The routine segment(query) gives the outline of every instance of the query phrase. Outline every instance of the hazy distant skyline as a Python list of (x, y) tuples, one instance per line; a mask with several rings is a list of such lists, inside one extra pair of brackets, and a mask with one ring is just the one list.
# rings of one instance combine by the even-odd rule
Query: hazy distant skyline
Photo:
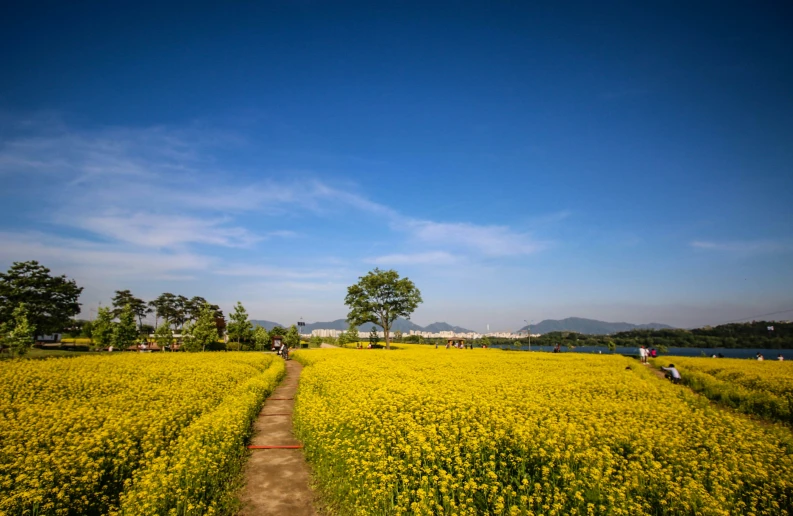
[(175, 6), (155, 4), (19, 5), (7, 7), (0, 22), (0, 268), (32, 258), (83, 285), (84, 316), (122, 288), (148, 300), (164, 292), (204, 297), (228, 311), (240, 299), (253, 318), (287, 322), (343, 319), (345, 288), (373, 267), (394, 268), (417, 283), (425, 300), (412, 319), (422, 326), (439, 320), (476, 330), (515, 330), (529, 321), (575, 317), (689, 327), (720, 323), (793, 308), (793, 7), (788, 3), (582, 3), (575, 5), (272, 3)]

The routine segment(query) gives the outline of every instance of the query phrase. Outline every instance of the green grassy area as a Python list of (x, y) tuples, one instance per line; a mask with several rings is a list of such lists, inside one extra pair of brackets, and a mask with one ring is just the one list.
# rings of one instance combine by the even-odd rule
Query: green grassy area
[(65, 344), (89, 344), (91, 343), (91, 339), (87, 338), (64, 338), (60, 341)]
[[(43, 349), (33, 348), (22, 358), (37, 359), (55, 357), (72, 357), (97, 354), (100, 352), (82, 351), (72, 351), (52, 349)], [(9, 355), (0, 355), (3, 358), (9, 358)]]

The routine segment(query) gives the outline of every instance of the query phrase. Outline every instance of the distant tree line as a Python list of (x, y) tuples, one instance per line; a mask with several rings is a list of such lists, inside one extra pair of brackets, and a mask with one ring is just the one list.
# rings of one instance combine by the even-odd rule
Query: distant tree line
[[(243, 305), (238, 302), (228, 322), (219, 306), (208, 302), (204, 297), (196, 296), (191, 298), (166, 292), (147, 302), (137, 297), (129, 290), (116, 290), (110, 306), (99, 306), (95, 320), (74, 319), (81, 312), (79, 297), (83, 290), (75, 281), (64, 276), (53, 276), (50, 270), (35, 261), (15, 262), (7, 272), (0, 274), (0, 349), (14, 356), (24, 355), (35, 343), (37, 336), (61, 333), (71, 337), (90, 339), (87, 348), (124, 350), (139, 343), (153, 341), (162, 349), (182, 349), (187, 351), (230, 350), (270, 350), (273, 335), (281, 335), (290, 347), (299, 347), (300, 336), (295, 324), (288, 329), (276, 327), (269, 331), (262, 327), (254, 328)], [(146, 324), (145, 319), (154, 314), (155, 325)]]
[(35, 341), (36, 335), (49, 334), (59, 332), (70, 323), (71, 319), (81, 311), (78, 300), (83, 288), (77, 286), (75, 281), (62, 276), (52, 276), (49, 269), (35, 261), (14, 262), (8, 271), (0, 274), (0, 349), (6, 350), (15, 356), (25, 355)]
[[(793, 349), (793, 322), (753, 321), (745, 323), (734, 323), (688, 330), (679, 329), (639, 330), (632, 330), (609, 335), (589, 335), (572, 332), (552, 332), (531, 338), (531, 345), (554, 346), (558, 344), (568, 346), (638, 347), (643, 345), (647, 347), (659, 349), (674, 347), (713, 348), (751, 348), (774, 349)], [(506, 345), (528, 345), (528, 339), (520, 339), (516, 341), (508, 339), (493, 339), (493, 344)]]

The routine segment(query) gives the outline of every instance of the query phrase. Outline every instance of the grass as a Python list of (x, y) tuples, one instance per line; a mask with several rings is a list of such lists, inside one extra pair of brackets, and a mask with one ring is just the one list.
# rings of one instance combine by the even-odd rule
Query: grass
[[(675, 364), (681, 374), (683, 383), (714, 402), (741, 412), (793, 425), (793, 363), (788, 363), (772, 361), (762, 362), (752, 360), (675, 357)], [(668, 359), (650, 359), (654, 365), (667, 365)]]

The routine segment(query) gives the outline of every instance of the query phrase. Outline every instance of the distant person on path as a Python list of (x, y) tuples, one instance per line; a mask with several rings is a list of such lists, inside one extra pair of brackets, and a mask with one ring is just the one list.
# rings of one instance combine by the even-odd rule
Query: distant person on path
[(758, 352), (756, 356), (756, 360), (761, 361), (765, 360), (762, 354)]
[(657, 350), (654, 348), (653, 347), (650, 351), (650, 355), (652, 358), (656, 358), (657, 356)]
[(779, 354), (777, 358), (778, 361), (784, 361), (784, 358), (782, 354)]
[(667, 371), (665, 377), (671, 380), (674, 384), (678, 384), (681, 380), (681, 376), (679, 372), (675, 367), (674, 364), (670, 364), (669, 367), (661, 367), (662, 370)]
[(640, 345), (639, 352), (640, 360), (642, 364), (646, 364), (647, 360), (647, 352), (646, 348), (642, 345), (641, 347)]

